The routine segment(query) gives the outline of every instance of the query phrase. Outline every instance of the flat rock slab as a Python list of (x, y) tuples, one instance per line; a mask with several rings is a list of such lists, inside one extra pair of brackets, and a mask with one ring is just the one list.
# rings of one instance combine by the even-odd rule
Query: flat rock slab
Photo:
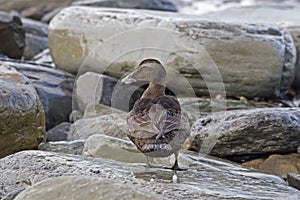
[(300, 23), (299, 18), (300, 6), (296, 4), (290, 5), (285, 5), (281, 3), (280, 4), (276, 3), (278, 4), (264, 5), (248, 6), (236, 8), (231, 8), (216, 12), (214, 12), (200, 16), (210, 20), (219, 21), (223, 21), (237, 23), (252, 23), (271, 24), (275, 24), (286, 28), (292, 34), (293, 38), (297, 51), (297, 62), (295, 70), (296, 72), (295, 80), (293, 86), (299, 89), (300, 87)]
[(25, 149), (36, 149), (39, 143), (44, 140), (45, 126), (45, 114), (39, 97), (35, 89), (26, 77), (13, 68), (0, 62), (0, 158)]
[[(288, 197), (292, 200), (300, 199), (300, 192), (288, 186), (283, 182), (270, 179), (265, 179), (257, 177), (260, 173), (242, 168), (219, 161), (189, 155), (187, 158), (193, 163), (187, 171), (177, 173), (178, 181), (173, 182), (172, 178), (175, 174), (170, 170), (156, 168), (152, 169), (148, 168), (141, 164), (130, 164), (98, 158), (91, 158), (37, 151), (24, 151), (1, 159), (0, 166), (0, 184), (1, 182), (0, 195), (1, 198), (14, 192), (22, 190), (25, 188), (37, 195), (42, 192), (48, 193), (46, 188), (62, 191), (63, 195), (70, 197), (71, 193), (67, 190), (66, 194), (62, 186), (59, 190), (56, 185), (51, 184), (52, 180), (46, 180), (51, 177), (64, 176), (86, 176), (91, 181), (96, 178), (102, 179), (113, 184), (117, 183), (126, 187), (135, 188), (137, 193), (148, 194), (156, 199), (181, 199), (185, 198), (192, 199), (235, 199), (282, 199)], [(48, 186), (40, 190), (34, 191), (28, 185), (35, 185), (37, 187), (48, 182)], [(95, 193), (85, 189), (86, 193)], [(69, 180), (63, 178), (62, 183)], [(43, 181), (43, 184), (37, 182)], [(89, 183), (86, 187), (89, 188)]]
[(300, 109), (296, 108), (260, 108), (258, 109), (227, 111), (213, 113), (205, 117), (198, 119), (193, 125), (191, 134), (195, 136), (194, 142), (192, 145), (193, 148), (201, 152), (222, 157), (226, 157), (242, 155), (269, 154), (274, 153), (295, 152), (300, 144)]
[(293, 81), (296, 56), (295, 48), (291, 36), (284, 29), (270, 25), (246, 25), (207, 21), (199, 19), (199, 17), (165, 12), (133, 10), (107, 9), (74, 6), (62, 10), (51, 22), (49, 26), (49, 46), (54, 61), (57, 66), (69, 72), (81, 74), (87, 71), (94, 71), (107, 74), (114, 77), (119, 78), (137, 66), (140, 61), (146, 58), (157, 58), (167, 67), (168, 75), (168, 87), (176, 94), (184, 96), (191, 96), (209, 94), (213, 96), (225, 92), (231, 96), (262, 97), (273, 97), (278, 95), (289, 88)]

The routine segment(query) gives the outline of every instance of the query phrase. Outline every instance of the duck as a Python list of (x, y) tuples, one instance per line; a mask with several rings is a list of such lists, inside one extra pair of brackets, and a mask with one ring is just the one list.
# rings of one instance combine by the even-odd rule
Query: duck
[(174, 165), (169, 169), (176, 170), (181, 170), (178, 164), (178, 153), (186, 139), (190, 136), (190, 126), (187, 113), (182, 109), (179, 102), (176, 97), (170, 95), (166, 95), (165, 92), (167, 81), (167, 73), (165, 67), (156, 59), (149, 58), (142, 61), (134, 70), (120, 81), (125, 84), (132, 84), (139, 81), (149, 83), (149, 85), (138, 100), (134, 103), (133, 107), (129, 112), (127, 118), (127, 126), (128, 124), (127, 136), (146, 157), (147, 165), (150, 166), (148, 157), (167, 157), (175, 154), (175, 160)]

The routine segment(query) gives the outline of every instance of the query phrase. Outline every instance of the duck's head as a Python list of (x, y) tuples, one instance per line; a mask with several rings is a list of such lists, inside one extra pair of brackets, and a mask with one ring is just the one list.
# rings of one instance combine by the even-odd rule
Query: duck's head
[(166, 84), (167, 79), (167, 75), (166, 71), (164, 67), (158, 60), (154, 59), (146, 59), (141, 62), (135, 70), (124, 78), (122, 80), (123, 83), (128, 84), (133, 83), (139, 81), (145, 81), (150, 82), (155, 84), (159, 84), (165, 86)]

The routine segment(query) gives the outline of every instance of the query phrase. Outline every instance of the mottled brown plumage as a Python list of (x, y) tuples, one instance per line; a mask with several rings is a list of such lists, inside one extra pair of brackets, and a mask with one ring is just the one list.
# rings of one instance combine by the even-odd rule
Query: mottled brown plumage
[(143, 152), (146, 156), (155, 157), (166, 157), (175, 154), (176, 158), (174, 165), (171, 169), (179, 169), (177, 161), (178, 151), (181, 149), (182, 145), (190, 133), (190, 128), (187, 115), (181, 108), (177, 99), (172, 96), (165, 95), (166, 79), (166, 71), (159, 61), (152, 59), (148, 59), (141, 62), (141, 63), (134, 71), (122, 80), (122, 82), (127, 83), (138, 81), (150, 81), (149, 87), (145, 91), (139, 100), (137, 100), (129, 114), (127, 121), (128, 125), (128, 136), (141, 152)]

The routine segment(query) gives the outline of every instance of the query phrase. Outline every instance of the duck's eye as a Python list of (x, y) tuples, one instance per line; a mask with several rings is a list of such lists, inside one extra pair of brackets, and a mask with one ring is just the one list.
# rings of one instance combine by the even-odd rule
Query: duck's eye
[(168, 110), (167, 113), (167, 115), (172, 116), (174, 116), (174, 112), (172, 110)]

